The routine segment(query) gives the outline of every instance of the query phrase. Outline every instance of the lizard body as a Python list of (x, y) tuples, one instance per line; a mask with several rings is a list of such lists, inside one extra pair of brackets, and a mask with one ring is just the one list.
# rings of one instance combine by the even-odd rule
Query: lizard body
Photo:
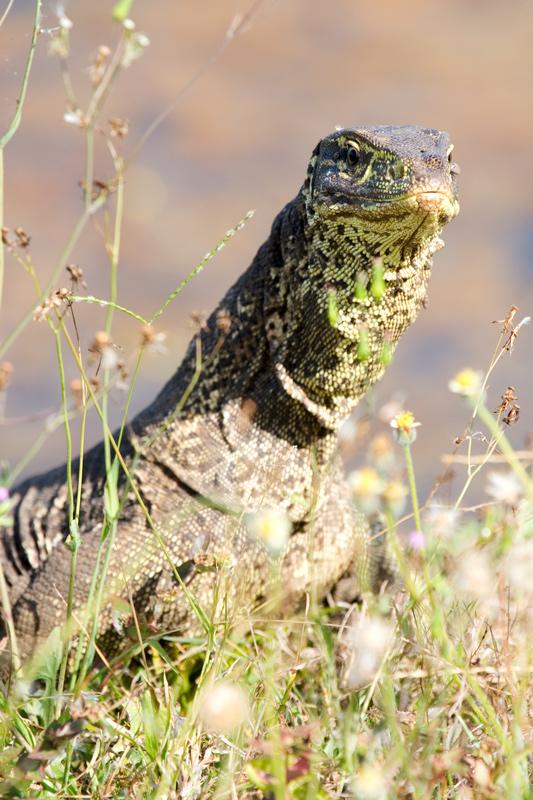
[[(425, 299), (433, 254), (441, 245), (440, 230), (459, 211), (449, 137), (443, 132), (407, 126), (345, 129), (324, 138), (312, 154), (304, 187), (274, 220), (270, 237), (191, 343), (181, 366), (151, 405), (134, 419), (120, 448), (133, 473), (137, 497), (123, 475), (119, 481), (124, 501), (113, 531), (100, 623), (101, 642), (113, 634), (112, 598), (118, 596), (133, 602), (138, 616), (161, 629), (193, 630), (198, 623), (183, 583), (211, 617), (223, 595), (225, 604), (251, 606), (267, 593), (272, 571), (265, 545), (249, 536), (244, 519), (265, 507), (284, 511), (292, 523), (292, 534), (279, 563), (287, 608), (295, 604), (307, 590), (324, 594), (355, 560), (363, 573), (370, 557), (365, 521), (353, 511), (337, 453), (337, 429), (372, 384), (380, 378), (403, 331), (412, 323)], [(4, 568), (9, 582), (15, 624), (23, 656), (29, 656), (37, 643), (65, 619), (71, 555), (65, 541), (69, 530), (64, 467), (25, 482), (15, 492), (14, 526), (2, 538)], [(86, 603), (92, 575), (102, 569), (97, 557), (105, 521), (105, 459), (101, 444), (86, 454), (74, 599), (75, 611)], [(156, 529), (152, 530), (138, 501), (140, 497)]]

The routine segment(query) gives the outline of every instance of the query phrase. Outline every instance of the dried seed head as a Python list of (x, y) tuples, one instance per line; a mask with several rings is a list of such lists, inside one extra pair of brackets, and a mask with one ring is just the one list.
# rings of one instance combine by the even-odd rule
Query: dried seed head
[(117, 354), (116, 347), (108, 333), (104, 331), (98, 331), (89, 347), (89, 352), (100, 359), (100, 362), (103, 369), (111, 369), (117, 366), (119, 359)]
[(229, 313), (226, 309), (220, 309), (217, 313), (216, 322), (217, 326), (222, 333), (225, 334), (229, 333), (232, 323), (231, 317)]
[(22, 227), (17, 227), (14, 231), (17, 240), (16, 245), (22, 249), (28, 248), (31, 240), (30, 236), (26, 233)]
[(65, 288), (61, 288), (49, 294), (35, 310), (33, 315), (33, 319), (40, 322), (49, 317), (54, 310), (59, 311), (64, 305), (69, 303), (69, 299), (72, 294), (71, 291)]
[(163, 353), (166, 351), (164, 343), (168, 334), (162, 332), (158, 332), (150, 325), (144, 325), (141, 329), (141, 346), (152, 352)]
[(107, 66), (107, 62), (111, 53), (111, 51), (109, 47), (105, 45), (100, 45), (93, 61), (88, 70), (92, 85), (96, 86), (101, 82)]
[(74, 285), (80, 285), (86, 288), (87, 285), (84, 280), (84, 273), (82, 268), (75, 264), (68, 264), (65, 268), (69, 275), (71, 280)]
[(70, 390), (73, 400), (74, 404), (77, 409), (81, 409), (83, 406), (83, 386), (81, 378), (73, 378), (70, 383)]
[(207, 330), (207, 316), (205, 312), (196, 310), (190, 313), (190, 320), (194, 329), (198, 332), (205, 331)]
[(128, 133), (129, 127), (128, 121), (120, 118), (112, 118), (109, 120), (110, 132), (110, 136), (121, 140), (125, 138)]

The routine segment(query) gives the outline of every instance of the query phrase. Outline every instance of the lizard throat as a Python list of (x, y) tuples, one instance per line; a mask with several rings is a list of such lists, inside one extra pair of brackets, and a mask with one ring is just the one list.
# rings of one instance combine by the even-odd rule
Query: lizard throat
[(386, 231), (377, 225), (363, 225), (350, 221), (312, 225), (307, 262), (307, 274), (301, 277), (299, 295), (292, 303), (299, 308), (299, 325), (289, 336), (281, 358), (276, 359), (275, 369), (277, 377), (286, 393), (301, 404), (328, 429), (336, 429), (375, 382), (380, 379), (391, 359), (399, 338), (416, 317), (425, 301), (433, 253), (442, 246), (439, 227), (420, 215), (415, 219), (392, 228), (389, 219)]

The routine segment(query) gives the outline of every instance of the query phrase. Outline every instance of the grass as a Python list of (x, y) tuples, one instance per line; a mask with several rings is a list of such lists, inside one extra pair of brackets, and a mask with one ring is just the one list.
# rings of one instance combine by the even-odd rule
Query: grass
[[(368, 466), (350, 475), (355, 506), (385, 522), (387, 541), (401, 581), (353, 601), (338, 593), (288, 619), (277, 617), (275, 611), (203, 617), (203, 634), (196, 638), (148, 635), (139, 628), (124, 653), (102, 669), (91, 668), (97, 641), (97, 612), (104, 600), (104, 580), (94, 580), (80, 639), (70, 642), (71, 624), (55, 637), (43, 659), (38, 681), (18, 679), (0, 695), (0, 796), (34, 798), (356, 798), (363, 800), (525, 799), (531, 796), (529, 776), (532, 648), (533, 490), (524, 455), (514, 452), (504, 432), (515, 417), (516, 399), (507, 390), (495, 416), (486, 403), (487, 385), (498, 364), (514, 345), (521, 326), (510, 310), (485, 375), (463, 370), (451, 383), (452, 390), (465, 398), (467, 421), (462, 443), (467, 453), (453, 453), (449, 461), (458, 468), (465, 462), (464, 481), (453, 502), (437, 505), (434, 493), (422, 506), (418, 501), (414, 418), (404, 411), (368, 444)], [(98, 123), (110, 86), (147, 44), (140, 34), (123, 24), (115, 51), (99, 55), (92, 66), (93, 92), (85, 111), (78, 106), (68, 70), (69, 22), (63, 15), (51, 46), (61, 65), (69, 107), (68, 119), (85, 138), (84, 207), (48, 281), (41, 282), (23, 231), (5, 231), (1, 249), (27, 273), (37, 299), (0, 346), (1, 357), (35, 316), (48, 326), (57, 357), (62, 403), (55, 422), (65, 430), (71, 563), (68, 615), (70, 622), (78, 546), (83, 458), (76, 481), (72, 473), (72, 416), (81, 415), (80, 452), (84, 451), (86, 415), (96, 413), (101, 421), (107, 468), (105, 515), (98, 565), (104, 576), (123, 502), (117, 486), (119, 470), (129, 470), (120, 453), (120, 441), (146, 350), (162, 340), (154, 328), (177, 295), (247, 221), (249, 214), (226, 235), (151, 316), (121, 306), (116, 295), (128, 164), (120, 154), (121, 136)], [(54, 288), (83, 230), (99, 213), (103, 218), (110, 279), (108, 299), (84, 295), (80, 275), (72, 293), (58, 293)], [(123, 313), (142, 328), (129, 373), (122, 425), (115, 439), (108, 424), (108, 397), (113, 384), (123, 379), (112, 340), (113, 316)], [(90, 346), (101, 369), (96, 383), (83, 355), (87, 345), (78, 339), (74, 311), (80, 301), (104, 308), (104, 323)], [(34, 448), (5, 474), (0, 499), (0, 524), (9, 524), (10, 502), (7, 491), (47, 436), (45, 430)], [(95, 136), (104, 137), (113, 173), (105, 185), (93, 183)], [(467, 506), (472, 483), (480, 474), (488, 479), (486, 499), (474, 507)], [(69, 392), (65, 377), (67, 357), (78, 367), (79, 379)], [(32, 42), (15, 124), (20, 121), (34, 46)], [(114, 16), (123, 23), (132, 3), (120, 2)], [(5, 361), (0, 370), (0, 389), (6, 389), (10, 372)], [(0, 580), (4, 616), (9, 622), (9, 597)], [(355, 593), (353, 579), (347, 576), (348, 595)], [(480, 445), (476, 430), (482, 424), (484, 435)], [(276, 594), (276, 561), (273, 557), (274, 590)]]

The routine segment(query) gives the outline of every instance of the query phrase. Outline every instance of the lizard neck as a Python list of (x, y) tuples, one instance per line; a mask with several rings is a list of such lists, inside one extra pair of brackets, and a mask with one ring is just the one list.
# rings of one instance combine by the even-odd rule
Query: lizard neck
[[(300, 195), (277, 216), (270, 236), (258, 252), (252, 265), (229, 291), (190, 346), (183, 364), (155, 401), (133, 424), (133, 431), (147, 434), (151, 443), (148, 458), (159, 463), (193, 490), (207, 497), (221, 497), (236, 507), (253, 507), (265, 502), (290, 509), (295, 520), (306, 513), (314, 501), (317, 476), (328, 469), (337, 449), (336, 430), (360, 398), (382, 374), (403, 331), (414, 320), (425, 297), (435, 240), (428, 240), (421, 247), (404, 235), (401, 252), (395, 244), (387, 253), (377, 232), (371, 228), (342, 230), (322, 221), (308, 222), (304, 200)], [(376, 278), (375, 258), (381, 258), (380, 279)]]
[[(404, 330), (413, 322), (425, 300), (433, 253), (440, 247), (439, 230), (433, 224), (427, 233), (416, 218), (410, 230), (405, 220), (362, 221), (351, 218), (309, 219), (301, 194), (276, 217), (270, 237), (259, 250), (251, 266), (228, 292), (196, 340), (192, 342), (181, 368), (155, 401), (162, 413), (174, 408), (186, 392), (189, 396), (176, 418), (177, 425), (190, 417), (212, 415), (225, 427), (235, 423), (235, 408), (242, 408), (247, 419), (264, 431), (299, 447), (318, 446), (330, 453), (335, 432), (360, 399), (382, 375)], [(200, 362), (200, 376), (195, 382), (193, 376)]]

